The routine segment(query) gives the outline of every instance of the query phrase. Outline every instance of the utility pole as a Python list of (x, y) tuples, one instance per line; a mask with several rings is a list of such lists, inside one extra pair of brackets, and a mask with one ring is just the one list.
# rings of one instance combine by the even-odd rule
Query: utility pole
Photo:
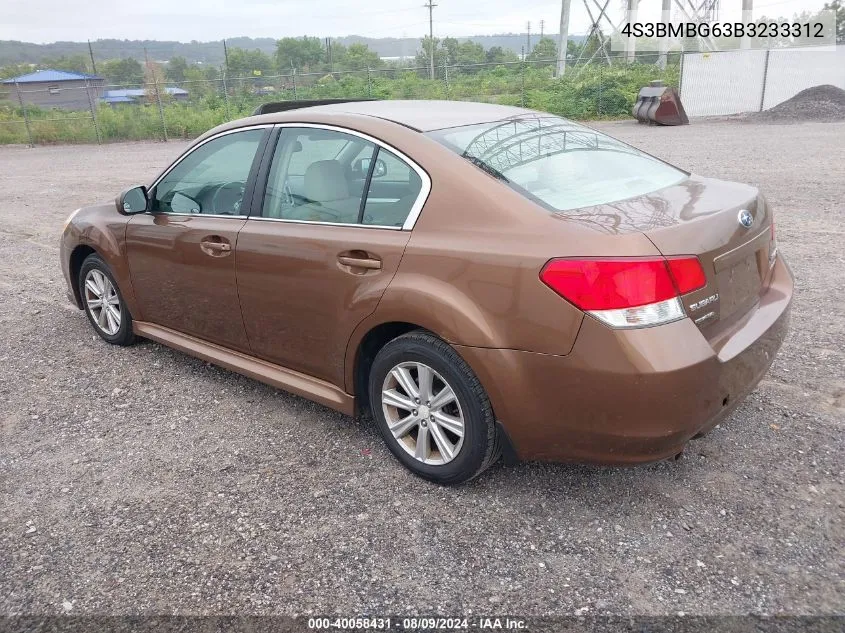
[(223, 39), (224, 56), (225, 70), (224, 76), (228, 75), (229, 73), (229, 68), (228, 53), (227, 44), (225, 39)]
[(90, 40), (88, 40), (88, 46), (90, 58), (92, 64), (93, 74), (96, 75), (97, 73), (96, 63), (95, 62), (92, 47)]
[[(660, 53), (658, 59), (658, 65), (660, 68), (665, 70), (667, 63), (668, 56), (669, 38), (660, 38)], [(670, 10), (671, 12), (671, 0), (662, 0), (661, 20), (664, 24), (668, 24), (671, 20)]]
[[(626, 60), (629, 65), (636, 60), (636, 39), (632, 37), (628, 37), (626, 40)], [(627, 12), (626, 21), (630, 23), (636, 22), (636, 17), (638, 6), (638, 0), (627, 0)]]
[(544, 20), (540, 20), (540, 39), (542, 40), (544, 36)]
[(526, 49), (528, 52), (529, 55), (531, 51), (531, 23), (529, 20), (527, 23), (527, 45)]
[(434, 54), (435, 50), (433, 34), (433, 8), (439, 6), (432, 1), (434, 0), (428, 0), (427, 4), (422, 5), (429, 10), (430, 34), (429, 52), (430, 62), (430, 79), (434, 81), (435, 75), (435, 69)]
[[(742, 22), (747, 24), (753, 21), (753, 0), (742, 0)], [(751, 46), (751, 41), (747, 34), (741, 38), (740, 45), (740, 49), (749, 49)]]
[(565, 71), (570, 13), (570, 4), (571, 0), (562, 0), (561, 11), (560, 24), (557, 44), (558, 56), (556, 68), (556, 73), (557, 77), (562, 77)]

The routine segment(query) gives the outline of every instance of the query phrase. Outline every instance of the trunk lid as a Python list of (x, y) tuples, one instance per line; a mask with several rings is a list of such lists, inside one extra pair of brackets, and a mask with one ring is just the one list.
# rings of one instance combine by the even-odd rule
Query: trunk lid
[[(566, 214), (569, 220), (591, 224), (593, 228), (617, 234), (643, 232), (663, 256), (695, 255), (699, 258), (707, 278), (706, 287), (681, 297), (687, 313), (711, 342), (749, 311), (757, 302), (767, 280), (775, 250), (772, 240), (771, 214), (763, 198), (755, 187), (692, 175), (679, 183), (646, 195)], [(746, 223), (750, 214), (751, 226), (745, 226), (739, 219), (744, 210)]]
[(663, 256), (684, 255), (697, 255), (703, 267), (709, 283), (702, 289), (683, 296), (682, 301), (687, 312), (696, 324), (706, 333), (716, 334), (748, 312), (757, 302), (766, 282), (774, 252), (772, 237), (771, 214), (758, 190), (751, 186), (692, 176), (679, 185), (657, 193), (666, 203), (662, 225), (643, 231)]

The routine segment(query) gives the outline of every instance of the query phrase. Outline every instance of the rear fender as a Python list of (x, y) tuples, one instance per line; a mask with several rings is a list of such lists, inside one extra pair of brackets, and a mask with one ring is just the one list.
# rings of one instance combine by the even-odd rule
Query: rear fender
[(381, 324), (396, 322), (408, 323), (430, 331), (451, 344), (462, 344), (483, 347), (495, 347), (502, 342), (502, 336), (492, 321), (488, 319), (476, 303), (452, 286), (443, 281), (415, 274), (403, 274), (394, 278), (381, 300), (375, 312), (358, 324), (351, 336), (347, 346), (345, 360), (345, 388), (348, 393), (354, 393), (354, 374), (357, 351), (366, 334)]

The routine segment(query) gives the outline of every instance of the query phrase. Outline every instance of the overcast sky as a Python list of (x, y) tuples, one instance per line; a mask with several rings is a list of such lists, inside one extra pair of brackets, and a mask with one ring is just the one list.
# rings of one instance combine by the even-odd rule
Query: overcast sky
[[(418, 37), (428, 32), (428, 11), (422, 7), (423, 0), (129, 0), (0, 0), (0, 38), (42, 43), (63, 40), (85, 41), (106, 38), (205, 41), (237, 36), (272, 37), (311, 35), (323, 37), (355, 34), (372, 37)], [(435, 0), (439, 6), (434, 9), (435, 36), (526, 32), (526, 22), (530, 20), (532, 33), (540, 32), (540, 20), (545, 21), (545, 32), (556, 32), (560, 17), (560, 2), (543, 2), (534, 0)], [(757, 0), (753, 16), (790, 16), (805, 9), (818, 10), (825, 0)], [(586, 33), (590, 23), (583, 0), (572, 0), (570, 34)], [(660, 17), (660, 0), (641, 0), (639, 19), (653, 21)], [(740, 18), (741, 0), (722, 0), (720, 19), (731, 20)], [(625, 0), (610, 0), (613, 17), (620, 19)], [(595, 13), (594, 0), (587, 0)]]

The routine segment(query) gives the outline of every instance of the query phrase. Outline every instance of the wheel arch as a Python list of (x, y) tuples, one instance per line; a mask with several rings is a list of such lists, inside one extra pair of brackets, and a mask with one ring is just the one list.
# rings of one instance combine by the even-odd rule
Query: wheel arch
[(351, 382), (346, 383), (352, 388), (355, 399), (356, 417), (367, 411), (369, 400), (367, 384), (374, 358), (377, 354), (386, 344), (405, 333), (415, 330), (429, 331), (416, 324), (404, 321), (389, 321), (375, 324), (358, 337), (358, 343), (352, 348), (351, 366)]
[(83, 262), (92, 254), (96, 254), (101, 256), (95, 248), (88, 244), (78, 244), (70, 254), (68, 263), (72, 290), (77, 306), (81, 309), (83, 308), (81, 290), (79, 283), (79, 276)]
[(394, 338), (414, 329), (428, 331), (451, 345), (462, 344), (496, 348), (500, 334), (494, 330), (488, 320), (471, 299), (454, 288), (438, 280), (412, 275), (397, 275), (383, 296), (375, 312), (361, 322), (352, 333), (346, 349), (344, 369), (344, 384), (346, 392), (355, 395), (358, 400), (366, 407), (366, 388), (361, 389), (362, 380), (366, 380), (368, 364), (383, 345)]

